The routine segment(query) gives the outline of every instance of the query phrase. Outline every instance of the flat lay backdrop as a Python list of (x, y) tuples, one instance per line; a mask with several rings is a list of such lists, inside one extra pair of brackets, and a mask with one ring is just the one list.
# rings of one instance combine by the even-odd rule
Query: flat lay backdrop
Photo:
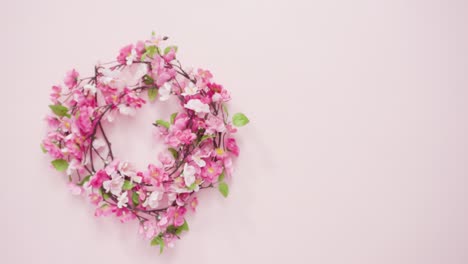
[[(250, 0), (148, 1), (85, 0), (77, 1), (2, 1), (0, 5), (1, 117), (0, 263), (225, 263), (341, 263), (456, 264), (468, 263), (468, 27), (468, 1), (409, 0), (301, 1)], [(152, 30), (170, 36), (172, 42), (179, 46), (179, 56), (185, 65), (211, 69), (217, 80), (232, 92), (231, 112), (245, 112), (252, 122), (238, 134), (241, 151), (229, 198), (225, 199), (215, 190), (203, 192), (197, 214), (188, 216), (190, 230), (176, 246), (161, 255), (137, 234), (137, 223), (121, 224), (113, 218), (94, 219), (92, 205), (68, 192), (64, 177), (49, 167), (49, 160), (38, 148), (45, 131), (44, 116), (48, 110), (50, 86), (60, 81), (66, 71), (74, 67), (86, 75), (98, 60), (111, 61), (123, 45), (149, 37)], [(118, 156), (137, 163), (141, 167), (156, 159), (155, 149), (160, 145), (154, 140), (151, 122), (162, 115), (165, 105), (160, 104), (154, 108), (145, 107), (133, 121), (123, 118), (111, 131)]]

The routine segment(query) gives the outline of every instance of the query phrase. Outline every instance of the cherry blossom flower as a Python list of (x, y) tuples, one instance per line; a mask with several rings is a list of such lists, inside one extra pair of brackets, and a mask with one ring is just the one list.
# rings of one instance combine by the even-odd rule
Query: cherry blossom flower
[(167, 101), (170, 97), (172, 89), (172, 85), (168, 82), (167, 81), (164, 85), (159, 88), (159, 100), (162, 101)]
[(222, 173), (223, 169), (222, 165), (219, 162), (211, 161), (212, 160), (208, 161), (206, 166), (202, 168), (201, 172), (201, 176), (206, 182), (213, 183), (217, 181), (218, 176)]
[(152, 239), (152, 238), (160, 233), (161, 229), (157, 224), (157, 223), (154, 219), (150, 219), (150, 220), (143, 222), (144, 223), (140, 225), (139, 233), (144, 235), (144, 237), (148, 240)]
[(58, 99), (60, 98), (62, 90), (62, 87), (59, 85), (55, 85), (53, 86), (52, 87), (52, 93), (50, 94), (50, 98), (53, 103), (56, 104), (58, 103)]
[(102, 200), (102, 196), (98, 194), (94, 193), (90, 193), (92, 194), (89, 194), (89, 198), (92, 204), (93, 204), (97, 206)]
[(116, 173), (115, 173), (111, 175), (112, 178), (103, 182), (103, 185), (102, 185), (106, 192), (109, 192), (117, 196), (119, 196), (122, 191), (122, 189), (124, 182), (124, 177)]
[(186, 212), (187, 211), (185, 207), (174, 207), (174, 206), (168, 208), (165, 215), (162, 217), (165, 218), (170, 222), (172, 221), (174, 226), (178, 227), (179, 226), (183, 225), (185, 221), (184, 216)]
[(142, 177), (138, 175), (137, 174), (134, 168), (131, 163), (124, 161), (126, 162), (119, 162), (117, 168), (121, 175), (129, 177), (131, 181), (138, 183), (141, 183), (142, 181)]
[(117, 217), (120, 217), (120, 219), (119, 219), (121, 223), (125, 223), (132, 220), (136, 218), (136, 217), (129, 209), (125, 207), (119, 208), (114, 206), (112, 210), (112, 212), (114, 212)]
[(117, 58), (117, 61), (122, 64), (127, 64), (127, 58), (131, 53), (133, 49), (133, 44), (129, 44), (131, 45), (124, 46), (120, 51), (120, 53)]
[(200, 168), (205, 166), (206, 164), (205, 160), (203, 158), (209, 157), (207, 156), (209, 155), (204, 155), (201, 151), (197, 151), (197, 152), (191, 155), (191, 160), (200, 167)]
[(212, 116), (211, 114), (206, 121), (207, 128), (206, 131), (207, 134), (213, 134), (217, 132), (225, 132), (226, 130), (223, 119), (216, 116)]
[(196, 95), (198, 92), (198, 87), (191, 82), (188, 82), (188, 83), (185, 88), (183, 93), (181, 94), (184, 96), (189, 96)]
[(228, 138), (226, 141), (226, 147), (228, 151), (232, 152), (235, 156), (239, 156), (239, 148), (236, 142), (235, 138)]
[(143, 174), (144, 178), (144, 182), (145, 182), (154, 186), (160, 186), (164, 180), (167, 180), (167, 173), (161, 168), (155, 165), (151, 164), (149, 165), (148, 166), (148, 171), (147, 171)]
[(163, 151), (165, 152), (160, 152), (158, 156), (158, 159), (164, 167), (171, 167), (175, 162), (175, 160), (172, 154), (167, 151)]
[(93, 84), (85, 84), (87, 85), (83, 86), (84, 91), (87, 92), (91, 93), (92, 94), (96, 94), (97, 90), (96, 86)]
[(67, 73), (64, 79), (64, 84), (70, 89), (72, 89), (77, 84), (79, 75), (77, 71), (74, 69), (70, 70), (72, 71), (67, 72)]
[(194, 197), (193, 197), (189, 203), (190, 210), (191, 209), (194, 213), (196, 210), (197, 205), (198, 207), (198, 200), (196, 196)]
[(132, 106), (124, 105), (123, 104), (118, 106), (119, 111), (122, 115), (133, 116), (137, 113), (136, 112), (135, 108), (131, 107)]
[(99, 88), (104, 89), (105, 92), (110, 92), (104, 88), (106, 87), (104, 86), (108, 86), (111, 88), (119, 89), (119, 90), (123, 89), (126, 85), (126, 81), (120, 78), (121, 72), (118, 70), (113, 70), (105, 68), (100, 70), (100, 71), (102, 75), (100, 78), (101, 83), (104, 85)]
[(76, 185), (75, 183), (70, 182), (68, 185), (69, 189), (72, 194), (77, 196), (82, 194), (83, 191), (81, 187)]
[(209, 106), (198, 99), (190, 99), (184, 106), (185, 108), (190, 109), (196, 112), (197, 113), (209, 113), (210, 111)]
[(195, 175), (196, 171), (195, 167), (191, 166), (186, 163), (184, 166), (183, 174), (184, 180), (186, 186), (189, 187), (195, 182)]
[(163, 196), (163, 192), (159, 191), (155, 190), (157, 191), (153, 191), (147, 198), (143, 204), (143, 206), (148, 207), (154, 209), (158, 207), (159, 206), (159, 202), (162, 200)]
[(117, 203), (118, 208), (126, 207), (129, 200), (128, 197), (128, 192), (124, 192), (119, 196), (118, 197), (118, 205)]
[(113, 213), (114, 209), (114, 206), (111, 206), (107, 204), (104, 204), (103, 206), (96, 208), (95, 212), (95, 216), (98, 217), (103, 216), (107, 216)]
[(90, 185), (94, 188), (100, 188), (103, 184), (103, 182), (108, 180), (109, 179), (110, 179), (109, 175), (104, 171), (106, 170), (100, 170), (90, 178)]

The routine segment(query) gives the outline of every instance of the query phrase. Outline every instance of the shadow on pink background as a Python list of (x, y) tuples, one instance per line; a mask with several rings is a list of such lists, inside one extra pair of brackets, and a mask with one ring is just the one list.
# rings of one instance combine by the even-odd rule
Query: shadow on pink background
[[(3, 1), (0, 5), (2, 96), (1, 154), (2, 174), (0, 233), (0, 263), (241, 263), (377, 263), (468, 264), (468, 204), (467, 200), (468, 150), (468, 78), (466, 73), (468, 57), (467, 3), (462, 1), (159, 1)], [(152, 30), (168, 35), (178, 47), (184, 65), (211, 69), (216, 80), (232, 91), (231, 112), (243, 111), (253, 122), (239, 133), (241, 157), (237, 162), (229, 199), (224, 199), (214, 190), (202, 194), (197, 214), (189, 216), (190, 231), (175, 246), (161, 255), (138, 235), (136, 222), (123, 225), (113, 218), (94, 218), (92, 205), (69, 194), (63, 177), (49, 168), (49, 159), (42, 155), (38, 145), (46, 130), (42, 117), (46, 114), (50, 86), (61, 80), (65, 72), (74, 67), (85, 73), (99, 60), (113, 60), (121, 46), (148, 37)], [(169, 110), (160, 105), (155, 108), (144, 108), (136, 120), (123, 120), (111, 133), (119, 155), (134, 161), (141, 166), (156, 158), (158, 142), (154, 140), (150, 123)]]

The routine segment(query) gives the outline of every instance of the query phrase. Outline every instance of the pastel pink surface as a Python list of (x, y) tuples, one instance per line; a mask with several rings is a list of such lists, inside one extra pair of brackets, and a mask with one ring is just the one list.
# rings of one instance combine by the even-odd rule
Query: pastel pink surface
[[(2, 144), (1, 159), (3, 179), (0, 197), (3, 202), (0, 224), (0, 263), (236, 263), (248, 261), (255, 263), (468, 263), (468, 136), (468, 79), (466, 73), (468, 57), (467, 3), (463, 1), (245, 1), (74, 1), (9, 1), (0, 3), (2, 64)], [(167, 34), (177, 46), (184, 65), (208, 68), (232, 94), (231, 112), (243, 111), (253, 121), (238, 134), (241, 156), (237, 161), (229, 198), (225, 199), (213, 189), (200, 195), (198, 212), (188, 217), (191, 230), (175, 246), (161, 255), (138, 235), (136, 223), (122, 225), (114, 218), (93, 218), (93, 206), (69, 193), (64, 177), (49, 167), (49, 159), (40, 152), (39, 143), (46, 130), (42, 117), (46, 114), (50, 89), (71, 67), (86, 72), (98, 60), (113, 60), (120, 47), (149, 35), (152, 30)], [(118, 154), (143, 166), (155, 158), (159, 146), (152, 136), (151, 122), (172, 112), (159, 105), (157, 112), (145, 107), (137, 119), (119, 122), (112, 134)]]

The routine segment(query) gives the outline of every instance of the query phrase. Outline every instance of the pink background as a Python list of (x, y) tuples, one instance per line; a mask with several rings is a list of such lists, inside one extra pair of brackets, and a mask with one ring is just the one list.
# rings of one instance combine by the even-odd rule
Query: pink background
[[(1, 165), (2, 177), (0, 231), (0, 263), (247, 263), (379, 263), (468, 263), (468, 103), (468, 28), (468, 3), (464, 1), (409, 0), (393, 1), (250, 1), (246, 0), (226, 1), (65, 1), (61, 0), (23, 1), (3, 1), (0, 5), (2, 94)], [(231, 112), (243, 111), (253, 122), (239, 133), (241, 152), (229, 199), (224, 199), (214, 190), (201, 194), (199, 213), (188, 218), (191, 231), (162, 256), (137, 234), (137, 223), (122, 225), (112, 218), (94, 219), (92, 205), (68, 193), (64, 178), (49, 167), (49, 160), (38, 148), (45, 131), (43, 117), (47, 111), (49, 89), (72, 67), (86, 73), (98, 59), (112, 60), (121, 46), (148, 36), (152, 30), (169, 35), (178, 46), (183, 64), (212, 69), (217, 81), (232, 91)], [(135, 120), (124, 120), (112, 134), (119, 155), (144, 165), (156, 158), (150, 123), (158, 116), (167, 117), (168, 110), (158, 112), (146, 107)]]

